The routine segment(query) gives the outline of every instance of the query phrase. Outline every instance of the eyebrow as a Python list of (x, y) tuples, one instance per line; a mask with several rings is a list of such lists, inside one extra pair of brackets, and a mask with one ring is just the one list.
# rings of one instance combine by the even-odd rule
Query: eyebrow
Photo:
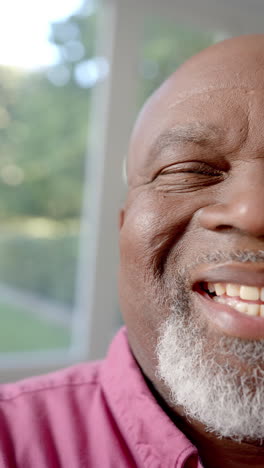
[(206, 125), (203, 123), (197, 122), (189, 123), (185, 125), (178, 125), (178, 126), (165, 131), (158, 136), (152, 145), (150, 149), (150, 155), (152, 156), (160, 154), (164, 149), (171, 146), (175, 146), (175, 144), (196, 144), (203, 147), (215, 145), (217, 141), (222, 133), (219, 128), (213, 125)]

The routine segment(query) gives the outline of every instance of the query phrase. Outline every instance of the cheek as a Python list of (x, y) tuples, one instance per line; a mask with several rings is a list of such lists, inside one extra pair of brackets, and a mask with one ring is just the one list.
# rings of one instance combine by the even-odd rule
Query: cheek
[(127, 215), (120, 237), (120, 243), (121, 261), (123, 257), (126, 261), (136, 261), (136, 264), (141, 264), (141, 262), (148, 264), (156, 256), (160, 249), (160, 245), (166, 233), (166, 217), (164, 220), (164, 215), (157, 210), (155, 210), (150, 206), (145, 206), (138, 210), (135, 209)]
[(170, 251), (182, 237), (194, 214), (194, 200), (185, 200), (181, 197), (175, 197), (157, 194), (140, 197), (130, 205), (126, 212), (123, 226), (120, 232), (120, 244), (121, 266), (135, 270), (139, 269), (139, 274), (144, 273), (149, 273), (149, 269), (154, 272), (165, 260)]
[(124, 320), (127, 326), (129, 335), (129, 341), (134, 354), (149, 378), (154, 379), (155, 375), (151, 366), (155, 368), (153, 360), (159, 327), (169, 313), (169, 309), (165, 305), (161, 305), (161, 300), (163, 294), (161, 282), (155, 282), (159, 265), (163, 265), (172, 248), (176, 245), (179, 239), (183, 234), (187, 225), (192, 218), (193, 210), (193, 203), (187, 203), (182, 200), (164, 196), (143, 195), (127, 205), (124, 220), (120, 233), (120, 261), (119, 292), (120, 304)]

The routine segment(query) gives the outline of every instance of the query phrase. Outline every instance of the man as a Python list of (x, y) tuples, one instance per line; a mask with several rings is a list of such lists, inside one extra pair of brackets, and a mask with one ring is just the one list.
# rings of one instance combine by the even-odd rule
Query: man
[(121, 468), (125, 467), (178, 468), (223, 468), (264, 467), (264, 461), (264, 251), (264, 36), (256, 35), (232, 39), (213, 46), (188, 61), (168, 79), (147, 103), (139, 117), (132, 136), (128, 161), (128, 198), (120, 216), (120, 303), (127, 329), (122, 329), (113, 342), (106, 360), (100, 363), (85, 364), (43, 377), (5, 386), (1, 389), (0, 448), (1, 467), (45, 468), (54, 467)]

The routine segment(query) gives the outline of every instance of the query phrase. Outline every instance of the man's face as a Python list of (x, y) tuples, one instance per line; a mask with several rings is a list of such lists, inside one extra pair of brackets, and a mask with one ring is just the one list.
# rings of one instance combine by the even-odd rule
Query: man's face
[[(180, 95), (174, 92), (171, 83), (158, 97), (153, 109), (147, 111), (131, 146), (132, 160), (129, 177), (130, 186), (120, 234), (121, 265), (120, 270), (120, 300), (132, 350), (144, 372), (171, 406), (182, 405), (191, 416), (199, 418), (211, 429), (221, 434), (241, 438), (255, 435), (248, 427), (244, 430), (226, 429), (222, 420), (213, 428), (213, 421), (218, 418), (214, 407), (207, 422), (202, 414), (211, 412), (204, 401), (202, 410), (196, 408), (197, 402), (188, 402), (188, 394), (193, 392), (186, 380), (187, 395), (177, 391), (189, 374), (196, 374), (196, 384), (199, 389), (196, 400), (200, 400), (209, 384), (207, 380), (203, 389), (201, 385), (211, 370), (210, 380), (218, 374), (207, 399), (229, 389), (232, 381), (238, 389), (236, 395), (230, 392), (230, 402), (235, 405), (237, 394), (246, 392), (255, 395), (257, 379), (263, 374), (262, 356), (264, 352), (264, 319), (257, 295), (264, 284), (264, 86), (240, 86), (227, 80), (227, 86), (215, 82)], [(182, 366), (184, 371), (179, 376), (174, 370)], [(242, 388), (241, 380), (248, 382), (248, 386)], [(170, 400), (170, 392), (175, 399)], [(237, 425), (245, 424), (240, 420)]]

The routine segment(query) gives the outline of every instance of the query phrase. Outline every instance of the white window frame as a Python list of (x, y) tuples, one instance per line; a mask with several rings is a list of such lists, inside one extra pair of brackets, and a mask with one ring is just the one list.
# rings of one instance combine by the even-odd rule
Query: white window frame
[[(163, 0), (100, 0), (98, 7), (98, 54), (105, 57), (109, 63), (109, 76), (95, 91), (92, 108), (92, 143), (89, 148), (89, 157), (87, 163), (79, 256), (79, 266), (76, 287), (76, 303), (73, 315), (73, 345), (68, 352), (64, 350), (56, 351), (7, 354), (0, 355), (0, 382), (6, 382), (32, 375), (44, 373), (84, 360), (102, 358), (105, 353), (110, 340), (116, 330), (118, 305), (117, 282), (118, 260), (118, 213), (124, 199), (125, 189), (121, 174), (122, 162), (126, 152), (130, 133), (135, 117), (139, 83), (138, 62), (144, 22), (147, 17), (156, 15), (171, 20), (175, 18), (175, 24), (181, 23), (200, 28), (223, 31), (232, 35), (243, 34), (263, 31), (262, 22), (264, 7), (256, 0)], [(90, 229), (88, 234), (88, 227), (93, 225), (92, 234)], [(92, 189), (87, 196), (89, 184)]]

